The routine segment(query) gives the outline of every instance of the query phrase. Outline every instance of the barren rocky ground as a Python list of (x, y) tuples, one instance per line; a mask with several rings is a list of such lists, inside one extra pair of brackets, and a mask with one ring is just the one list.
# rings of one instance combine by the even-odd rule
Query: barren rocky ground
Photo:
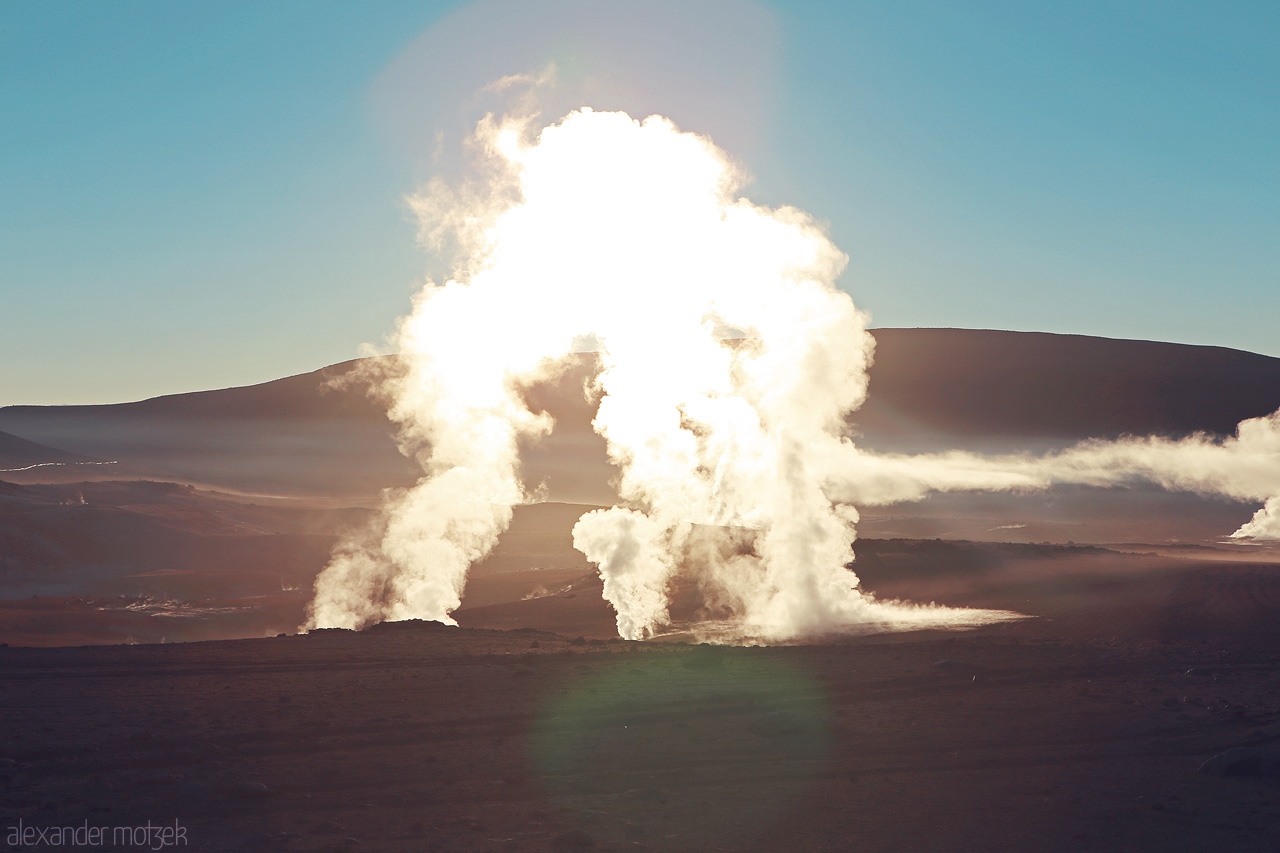
[(1274, 850), (1280, 842), (1280, 780), (1199, 774), (1201, 764), (1226, 748), (1280, 742), (1280, 651), (1238, 640), (1202, 642), (1055, 635), (1045, 623), (1028, 622), (957, 634), (885, 635), (803, 646), (737, 648), (579, 639), (529, 630), (499, 631), (411, 623), (265, 639), (163, 645), (0, 649), (3, 708), (0, 809), (6, 826), (126, 826), (180, 822), (193, 850), (447, 850), (656, 850)]

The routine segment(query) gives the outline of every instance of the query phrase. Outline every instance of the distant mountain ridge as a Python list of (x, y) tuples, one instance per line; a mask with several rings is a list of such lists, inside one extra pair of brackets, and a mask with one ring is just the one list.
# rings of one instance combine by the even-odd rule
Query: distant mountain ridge
[(1097, 438), (1112, 439), (1125, 434), (1179, 436), (1201, 431), (1228, 436), (1241, 420), (1266, 415), (1280, 409), (1280, 359), (1226, 348), (1060, 334), (954, 329), (875, 329), (876, 357), (870, 372), (869, 401), (851, 418), (872, 446), (894, 449), (920, 449), (922, 445), (976, 446), (1013, 441), (1030, 445)]
[[(860, 443), (883, 450), (914, 451), (942, 448), (1001, 449), (1058, 446), (1091, 437), (1157, 434), (1175, 436), (1200, 431), (1229, 435), (1239, 421), (1280, 410), (1280, 359), (1226, 348), (1041, 333), (951, 329), (878, 329), (867, 403), (849, 419)], [(238, 489), (321, 494), (375, 494), (381, 487), (410, 484), (418, 474), (414, 465), (399, 454), (391, 437), (392, 427), (380, 405), (367, 395), (367, 384), (351, 373), (363, 359), (252, 386), (164, 396), (131, 403), (90, 406), (13, 406), (0, 408), (0, 431), (64, 452), (114, 460), (164, 476)], [(590, 431), (591, 409), (580, 391), (595, 358), (581, 354), (562, 379), (528, 391), (529, 404), (548, 410), (560, 424), (556, 435), (526, 450), (526, 478), (533, 483), (549, 478), (554, 499), (606, 503), (610, 470), (601, 440)]]
[(6, 432), (0, 432), (0, 478), (6, 472), (44, 465), (76, 465), (100, 462), (100, 460), (46, 446)]
[(135, 474), (256, 492), (375, 496), (382, 487), (410, 484), (415, 476), (411, 463), (397, 451), (384, 410), (367, 394), (367, 384), (356, 380), (334, 387), (333, 382), (349, 375), (361, 361), (349, 361), (308, 373), (250, 386), (161, 396), (135, 402), (99, 405), (36, 406), (20, 405), (0, 408), (0, 420), (16, 435), (79, 453), (120, 460)]
[(385, 412), (366, 392), (367, 384), (348, 375), (356, 366), (378, 358), (349, 360), (306, 373), (246, 386), (163, 395), (132, 402), (82, 405), (13, 405), (0, 408), (0, 418), (9, 423), (46, 423), (58, 418), (72, 419), (85, 414), (133, 419), (196, 418), (209, 416), (239, 420), (262, 420), (279, 418), (327, 420), (331, 419), (385, 421)]

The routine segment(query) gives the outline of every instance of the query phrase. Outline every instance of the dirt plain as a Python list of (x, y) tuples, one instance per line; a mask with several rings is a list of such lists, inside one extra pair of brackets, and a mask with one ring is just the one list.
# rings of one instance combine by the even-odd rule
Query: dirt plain
[[(128, 488), (107, 483), (79, 489), (105, 513), (106, 495), (124, 494), (130, 514), (186, 531), (172, 551), (247, 555), (293, 572), (256, 590), (253, 565), (96, 576), (90, 582), (187, 584), (162, 595), (45, 596), (2, 603), (0, 662), (0, 828), (182, 826), (190, 850), (439, 851), (1275, 850), (1280, 843), (1280, 779), (1198, 773), (1201, 764), (1227, 748), (1280, 747), (1280, 552), (1219, 542), (1088, 545), (895, 538), (859, 540), (855, 568), (864, 588), (882, 597), (1017, 610), (1029, 619), (960, 632), (870, 633), (775, 647), (715, 647), (698, 644), (696, 586), (677, 587), (670, 634), (642, 644), (618, 640), (597, 576), (566, 545), (573, 520), (588, 507), (554, 503), (524, 508), (489, 559), (474, 568), (457, 627), (412, 622), (299, 635), (308, 590), (328, 540), (288, 539), (338, 522), (330, 509), (317, 516), (154, 485)], [(307, 542), (320, 558), (289, 563), (266, 544)], [(60, 504), (61, 486), (44, 505), (54, 520), (86, 508)], [(239, 633), (259, 638), (178, 642)]]
[(8, 826), (181, 824), (191, 850), (550, 850), (1274, 850), (1280, 840), (1280, 784), (1274, 779), (1209, 776), (1196, 768), (1224, 748), (1280, 741), (1280, 650), (1236, 638), (1214, 641), (1073, 636), (1040, 619), (957, 634), (878, 635), (785, 647), (716, 647), (668, 642), (595, 641), (535, 631), (452, 628), (432, 623), (391, 623), (362, 632), (328, 631), (278, 638), (161, 645), (0, 649), (4, 710), (0, 806)]

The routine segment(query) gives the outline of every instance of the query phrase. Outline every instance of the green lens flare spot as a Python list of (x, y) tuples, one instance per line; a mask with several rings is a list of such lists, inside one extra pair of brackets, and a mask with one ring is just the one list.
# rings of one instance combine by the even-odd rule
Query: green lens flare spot
[(668, 850), (746, 837), (772, 823), (825, 772), (831, 749), (827, 700), (822, 684), (782, 650), (654, 645), (642, 652), (597, 659), (579, 666), (544, 699), (529, 741), (531, 767), (549, 795), (567, 809), (583, 830), (601, 842), (658, 841)]

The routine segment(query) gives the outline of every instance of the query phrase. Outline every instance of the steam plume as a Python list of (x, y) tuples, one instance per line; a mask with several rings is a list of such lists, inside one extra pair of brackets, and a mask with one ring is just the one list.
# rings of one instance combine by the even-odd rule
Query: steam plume
[(1275, 540), (1280, 541), (1280, 497), (1273, 497), (1268, 499), (1264, 507), (1258, 510), (1252, 519), (1233, 534), (1232, 538), (1251, 538), (1261, 540)]
[(425, 287), (397, 336), (410, 368), (389, 387), (403, 448), (418, 457), (426, 474), (418, 485), (391, 501), (379, 526), (341, 548), (317, 582), (313, 625), (360, 625), (379, 618), (420, 617), (443, 620), (458, 606), (468, 564), (488, 551), (526, 493), (518, 473), (518, 442), (552, 426), (523, 406), (517, 386), (547, 370), (585, 338), (599, 343), (602, 367), (593, 392), (601, 397), (595, 423), (619, 472), (619, 494), (630, 506), (587, 515), (574, 530), (574, 544), (599, 566), (623, 636), (646, 637), (667, 620), (667, 585), (692, 524), (756, 530), (754, 551), (710, 567), (706, 583), (734, 603), (746, 632), (773, 637), (858, 622), (972, 620), (981, 614), (877, 603), (855, 589), (858, 580), (848, 571), (856, 512), (833, 504), (823, 492), (825, 458), (839, 449), (843, 415), (863, 402), (871, 343), (863, 316), (833, 283), (847, 261), (809, 216), (790, 207), (770, 210), (735, 196), (744, 176), (709, 140), (679, 131), (669, 120), (582, 109), (530, 139), (522, 121), (482, 122), (476, 140), (488, 157), (487, 184), (450, 188), (438, 182), (414, 202), (432, 245), (459, 251), (454, 279)]
[(1016, 455), (987, 457), (958, 452), (912, 456), (867, 454), (846, 441), (828, 461), (826, 491), (830, 498), (864, 506), (917, 500), (932, 492), (1038, 490), (1062, 483), (1112, 487), (1143, 479), (1167, 489), (1266, 502), (1251, 521), (1231, 535), (1236, 538), (1280, 539), (1280, 410), (1273, 415), (1241, 421), (1235, 435), (1221, 440), (1201, 433), (1179, 440), (1156, 437), (1130, 438), (1110, 442), (1088, 441), (1065, 450), (1039, 457)]
[(457, 255), (451, 279), (426, 285), (395, 337), (406, 367), (384, 383), (403, 450), (423, 466), (420, 483), (390, 499), (376, 524), (342, 545), (317, 581), (310, 626), (360, 626), (379, 619), (416, 617), (451, 622), (471, 563), (487, 554), (511, 519), (511, 507), (532, 497), (520, 476), (518, 447), (551, 430), (550, 418), (529, 411), (519, 388), (562, 369), (564, 357), (589, 341), (599, 349), (601, 369), (587, 393), (599, 401), (594, 427), (605, 439), (623, 505), (585, 515), (573, 530), (574, 545), (598, 566), (622, 637), (650, 637), (668, 623), (668, 587), (676, 572), (693, 572), (706, 598), (727, 614), (729, 636), (779, 639), (873, 623), (902, 626), (973, 623), (1011, 615), (879, 601), (860, 591), (850, 570), (858, 506), (918, 499), (931, 491), (1037, 489), (1064, 482), (1110, 485), (1141, 477), (1169, 487), (1268, 502), (1236, 535), (1280, 538), (1280, 414), (1244, 422), (1234, 438), (1145, 439), (1086, 443), (1050, 456), (983, 457), (962, 453), (901, 456), (867, 454), (843, 436), (844, 416), (864, 402), (872, 344), (864, 316), (834, 283), (847, 260), (808, 215), (793, 208), (767, 209), (738, 196), (744, 175), (710, 140), (680, 131), (669, 120), (582, 109), (533, 135), (528, 120), (482, 121), (474, 141), (483, 167), (480, 181), (453, 186), (438, 181), (411, 201), (423, 224), (423, 237), (437, 252)]

